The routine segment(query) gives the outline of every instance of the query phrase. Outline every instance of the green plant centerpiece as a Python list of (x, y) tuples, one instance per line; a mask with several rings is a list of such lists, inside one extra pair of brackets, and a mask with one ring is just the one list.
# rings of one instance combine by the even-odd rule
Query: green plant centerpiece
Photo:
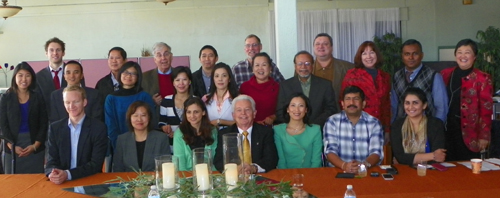
[(402, 62), (401, 55), (402, 39), (393, 33), (388, 33), (380, 37), (374, 36), (373, 40), (375, 44), (379, 49), (383, 58), (383, 61), (381, 69), (386, 72), (390, 74), (391, 78), (394, 74), (396, 69), (401, 66)]
[(493, 82), (494, 90), (500, 89), (500, 76), (499, 78), (500, 72), (500, 32), (499, 28), (497, 28), (490, 26), (485, 30), (479, 30), (475, 36), (479, 39), (478, 48), (478, 53), (476, 57), (476, 62), (474, 66), (475, 67), (485, 72), (490, 74)]
[[(213, 188), (204, 196), (215, 197), (266, 197), (292, 197), (293, 191), (289, 181), (273, 182), (267, 181), (259, 182), (253, 177), (244, 182), (239, 182), (237, 186), (230, 189), (228, 185), (226, 185), (224, 174), (212, 174), (213, 184)], [(154, 176), (140, 171), (136, 171), (138, 177), (125, 179), (120, 177), (112, 180), (106, 181), (106, 183), (119, 183), (120, 185), (109, 187), (110, 191), (103, 197), (123, 197), (127, 198), (142, 197), (147, 197), (151, 185), (155, 184)], [(164, 198), (177, 198), (198, 197), (200, 195), (193, 184), (192, 178), (183, 176), (179, 181), (179, 189), (175, 191), (160, 191), (161, 197)]]

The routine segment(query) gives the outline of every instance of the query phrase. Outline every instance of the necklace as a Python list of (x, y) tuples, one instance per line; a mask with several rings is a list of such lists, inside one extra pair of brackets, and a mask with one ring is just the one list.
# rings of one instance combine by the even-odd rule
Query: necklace
[[(305, 124), (301, 125), (300, 127), (294, 128), (288, 125), (287, 124), (287, 129), (291, 129), (290, 130), (289, 132), (293, 134), (297, 134), (304, 128)], [(294, 131), (291, 131), (292, 130)]]

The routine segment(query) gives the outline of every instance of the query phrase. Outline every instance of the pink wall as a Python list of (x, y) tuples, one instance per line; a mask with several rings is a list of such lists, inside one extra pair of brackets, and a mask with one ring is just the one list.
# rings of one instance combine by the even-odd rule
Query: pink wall
[[(107, 59), (80, 59), (79, 61), (82, 65), (84, 69), (85, 85), (88, 87), (94, 88), (98, 80), (107, 75), (110, 71), (107, 63)], [(153, 57), (142, 57), (138, 58), (128, 58), (128, 61), (135, 61), (139, 63), (143, 72), (156, 68), (156, 66), (154, 62)], [(181, 66), (185, 66), (190, 67), (189, 56), (174, 56), (172, 62), (173, 67)], [(44, 68), (48, 66), (48, 61), (26, 61), (32, 66), (35, 72), (37, 72)]]

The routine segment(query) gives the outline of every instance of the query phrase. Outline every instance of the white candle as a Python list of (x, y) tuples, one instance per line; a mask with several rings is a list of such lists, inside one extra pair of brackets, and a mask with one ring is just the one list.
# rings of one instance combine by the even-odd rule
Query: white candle
[(168, 162), (170, 163), (163, 163), (162, 166), (163, 184), (163, 188), (166, 189), (171, 189), (175, 188), (175, 168), (174, 163), (172, 163)]
[(225, 174), (226, 184), (231, 185), (236, 185), (238, 180), (238, 176), (237, 165), (234, 163), (229, 163), (224, 166), (225, 170)]
[(196, 176), (198, 188), (198, 190), (202, 191), (207, 190), (210, 188), (210, 184), (208, 170), (208, 165), (205, 163), (201, 163), (203, 164), (199, 164), (195, 165)]

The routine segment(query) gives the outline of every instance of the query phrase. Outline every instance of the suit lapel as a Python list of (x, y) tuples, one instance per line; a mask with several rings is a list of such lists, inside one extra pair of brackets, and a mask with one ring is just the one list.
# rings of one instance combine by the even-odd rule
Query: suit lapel
[[(82, 159), (83, 150), (84, 150), (86, 145), (87, 145), (87, 141), (89, 137), (91, 123), (87, 116), (85, 116), (81, 129), (77, 148), (77, 167), (80, 163), (79, 164), (81, 158)], [(92, 145), (88, 145), (90, 147), (92, 147)]]
[[(62, 128), (62, 141), (59, 143), (61, 144), (60, 148), (70, 148), (70, 149), (62, 149), (63, 156), (61, 156), (61, 163), (63, 164), (67, 164), (67, 167), (70, 168), (71, 164), (71, 135), (70, 129), (68, 125), (67, 126), (68, 120), (69, 118), (65, 119), (64, 120), (61, 124), (64, 127), (60, 127)], [(65, 161), (62, 160), (65, 159)]]
[(251, 139), (251, 146), (252, 160), (253, 162), (255, 158), (257, 153), (257, 148), (260, 148), (261, 144), (261, 136), (260, 136), (258, 131), (260, 128), (260, 126), (254, 123), (252, 128)]

